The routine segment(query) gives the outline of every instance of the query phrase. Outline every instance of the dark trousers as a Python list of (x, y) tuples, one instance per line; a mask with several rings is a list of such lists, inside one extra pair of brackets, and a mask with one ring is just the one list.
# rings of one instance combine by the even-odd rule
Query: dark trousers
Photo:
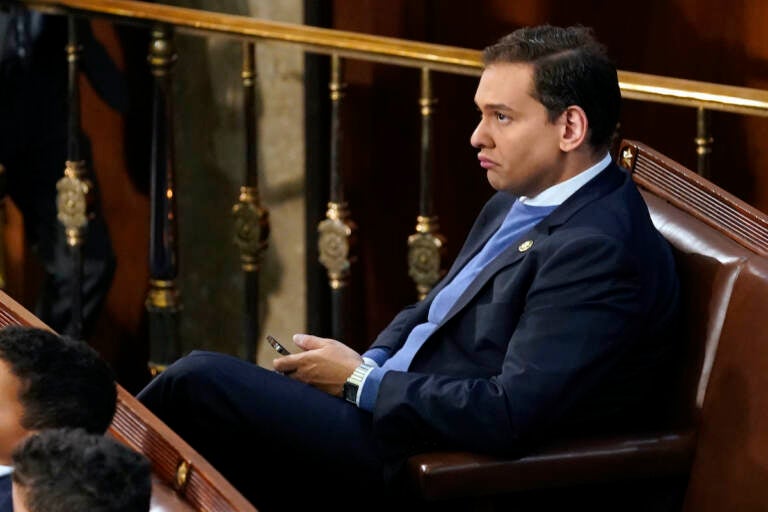
[(211, 463), (248, 499), (261, 510), (299, 510), (322, 505), (334, 510), (375, 510), (387, 508), (392, 498), (392, 490), (383, 478), (383, 468), (371, 432), (371, 415), (338, 398), (277, 373), (227, 355), (196, 351), (174, 363), (138, 395), (140, 400)]

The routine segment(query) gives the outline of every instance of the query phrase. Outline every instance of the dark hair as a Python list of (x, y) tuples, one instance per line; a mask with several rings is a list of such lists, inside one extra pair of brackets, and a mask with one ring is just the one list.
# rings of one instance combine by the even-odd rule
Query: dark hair
[(0, 330), (0, 358), (8, 364), (12, 373), (20, 380), (19, 400), (24, 410), (21, 425), (28, 430), (38, 430), (46, 428), (82, 428), (92, 433), (104, 433), (110, 425), (116, 406), (116, 386), (112, 371), (93, 349), (85, 343), (41, 329), (25, 327), (10, 327)]
[(15, 449), (13, 455), (14, 472), (12, 477), (15, 484), (22, 486), (21, 492), (30, 512), (147, 512), (150, 506), (151, 488), (150, 463), (145, 457), (113, 439), (100, 435), (90, 434), (81, 429), (54, 429), (42, 431), (28, 438)]
[(589, 124), (589, 143), (596, 150), (610, 145), (619, 117), (621, 97), (615, 65), (608, 58), (604, 47), (597, 42), (590, 28), (575, 26), (566, 28), (544, 25), (535, 27), (521, 28), (502, 38), (495, 44), (483, 49), (483, 61), (486, 66), (499, 62), (528, 63), (533, 64), (534, 97), (546, 107), (552, 122), (568, 107), (573, 105), (581, 107), (585, 111)]

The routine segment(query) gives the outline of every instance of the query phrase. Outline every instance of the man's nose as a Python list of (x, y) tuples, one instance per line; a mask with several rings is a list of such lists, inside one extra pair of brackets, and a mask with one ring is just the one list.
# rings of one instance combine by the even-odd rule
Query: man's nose
[(479, 149), (487, 147), (491, 145), (490, 139), (484, 126), (484, 122), (485, 121), (481, 120), (476, 127), (472, 134), (471, 133), (470, 142), (472, 146)]

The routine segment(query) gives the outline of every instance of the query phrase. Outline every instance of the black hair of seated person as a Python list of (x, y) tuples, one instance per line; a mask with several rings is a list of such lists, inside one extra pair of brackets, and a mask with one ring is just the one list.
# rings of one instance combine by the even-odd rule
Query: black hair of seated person
[(551, 123), (571, 105), (579, 106), (585, 111), (589, 124), (589, 143), (596, 150), (608, 149), (612, 141), (619, 119), (621, 104), (621, 96), (615, 64), (608, 57), (605, 47), (596, 40), (591, 29), (583, 26), (557, 27), (548, 24), (534, 27), (524, 27), (516, 30), (483, 50), (483, 62), (486, 67), (498, 63), (527, 63), (533, 65), (533, 89), (530, 94), (546, 107)]
[(24, 410), (21, 425), (28, 430), (40, 430), (46, 428), (82, 428), (89, 432), (102, 434), (108, 429), (116, 409), (116, 385), (113, 372), (106, 362), (100, 358), (97, 352), (85, 343), (41, 329), (17, 326), (0, 329), (0, 359), (6, 362), (21, 384), (19, 399)]
[(18, 497), (23, 500), (29, 512), (147, 512), (150, 506), (151, 492), (151, 466), (147, 458), (108, 436), (87, 433), (81, 429), (51, 429), (42, 431), (29, 437), (14, 450), (13, 457), (14, 472), (12, 478)]

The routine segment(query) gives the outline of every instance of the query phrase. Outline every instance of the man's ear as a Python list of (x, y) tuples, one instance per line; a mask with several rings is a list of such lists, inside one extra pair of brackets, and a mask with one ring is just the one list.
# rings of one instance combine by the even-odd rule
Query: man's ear
[(587, 139), (589, 129), (588, 120), (586, 114), (582, 108), (578, 106), (573, 105), (568, 107), (561, 115), (561, 119), (563, 123), (563, 129), (560, 142), (560, 149), (565, 152), (569, 152), (579, 148), (584, 144)]

